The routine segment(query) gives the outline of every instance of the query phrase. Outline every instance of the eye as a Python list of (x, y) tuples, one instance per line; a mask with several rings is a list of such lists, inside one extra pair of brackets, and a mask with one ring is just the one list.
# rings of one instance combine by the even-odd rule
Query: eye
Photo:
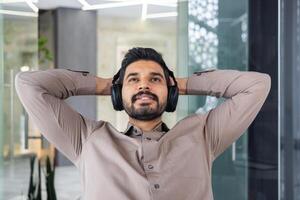
[(127, 81), (129, 82), (133, 82), (131, 81), (135, 82), (139, 79), (135, 78), (131, 78)]
[(155, 77), (151, 79), (153, 82), (160, 82), (162, 80), (160, 78), (156, 77)]

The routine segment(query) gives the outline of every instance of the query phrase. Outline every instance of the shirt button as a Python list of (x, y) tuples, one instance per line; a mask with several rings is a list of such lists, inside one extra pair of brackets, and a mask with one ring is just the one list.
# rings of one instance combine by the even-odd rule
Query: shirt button
[(158, 184), (154, 184), (154, 188), (157, 189), (159, 189), (160, 185)]
[(155, 167), (152, 165), (148, 165), (148, 169), (153, 169)]

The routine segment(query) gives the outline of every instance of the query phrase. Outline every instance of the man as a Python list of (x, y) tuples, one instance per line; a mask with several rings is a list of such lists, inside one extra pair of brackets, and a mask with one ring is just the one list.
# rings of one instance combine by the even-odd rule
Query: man
[[(126, 53), (120, 71), (115, 75), (114, 79), (97, 77), (87, 72), (59, 69), (52, 69), (40, 71), (19, 72), (16, 77), (16, 89), (22, 103), (33, 121), (38, 127), (43, 135), (71, 160), (80, 171), (85, 200), (191, 200), (209, 200), (213, 199), (211, 184), (211, 171), (213, 161), (249, 127), (261, 108), (269, 92), (271, 84), (270, 75), (249, 71), (245, 72), (234, 70), (211, 70), (194, 73), (191, 77), (172, 79), (172, 73), (167, 67), (160, 54), (150, 48), (133, 48)], [(128, 128), (123, 132), (119, 132), (108, 122), (89, 119), (76, 112), (63, 101), (70, 96), (81, 95), (110, 95), (113, 91), (112, 100), (117, 111), (124, 108), (129, 117)], [(161, 117), (166, 108), (170, 112), (174, 111), (176, 104), (176, 92), (182, 95), (208, 95), (227, 98), (225, 102), (204, 114), (192, 114), (181, 120), (170, 130), (162, 121)], [(172, 93), (173, 97), (169, 97), (170, 89), (173, 85)]]

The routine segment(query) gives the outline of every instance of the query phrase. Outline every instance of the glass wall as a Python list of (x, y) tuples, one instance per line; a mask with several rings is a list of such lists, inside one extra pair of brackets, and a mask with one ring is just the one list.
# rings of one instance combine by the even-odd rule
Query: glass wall
[(26, 138), (28, 132), (32, 132), (33, 127), (28, 121), (25, 111), (20, 103), (15, 90), (14, 81), (15, 75), (21, 70), (26, 70), (37, 69), (38, 65), (38, 56), (37, 17), (31, 16), (26, 16), (24, 12), (28, 13), (28, 8), (24, 7), (20, 4), (9, 4), (3, 3), (0, 8), (0, 44), (0, 63), (1, 61), (0, 73), (1, 77), (0, 82), (0, 100), (1, 104), (0, 119), (0, 143), (0, 158), (2, 161), (0, 165), (1, 170), (0, 179), (4, 184), (0, 188), (0, 199), (10, 199), (22, 196), (27, 194), (30, 172), (29, 157), (35, 153), (35, 148), (41, 148), (37, 143), (28, 144)]
[[(200, 71), (214, 68), (219, 69), (235, 69), (245, 71), (248, 69), (248, 59), (247, 52), (248, 46), (247, 33), (248, 23), (247, 19), (248, 13), (246, 0), (238, 1), (231, 0), (227, 1), (211, 0), (190, 0), (188, 7), (188, 43), (189, 45), (188, 70), (189, 75), (196, 71)], [(219, 200), (229, 199), (232, 200), (244, 200), (248, 199), (247, 185), (248, 181), (247, 158), (247, 134), (245, 134), (236, 142), (214, 162), (213, 171), (213, 183), (214, 199)], [(224, 101), (224, 99), (217, 99), (216, 97), (190, 96), (188, 100), (188, 113), (204, 113), (215, 107)]]
[[(1, 177), (3, 177), (3, 137), (4, 135), (2, 127), (3, 127), (3, 84), (4, 86), (3, 81), (3, 17), (1, 13), (0, 16), (0, 177)], [(3, 187), (4, 180), (1, 178), (0, 181), (0, 188), (4, 188)], [(0, 199), (3, 199), (3, 193), (0, 189)], [(0, 5), (0, 11), (2, 8), (0, 3)]]
[(298, 0), (293, 1), (279, 0), (279, 33), (280, 37), (279, 38), (280, 43), (279, 54), (279, 68), (278, 72), (279, 76), (279, 105), (280, 147), (280, 199), (283, 200), (287, 199), (294, 200), (300, 200), (300, 122), (300, 100), (299, 96), (300, 74), (300, 1)]

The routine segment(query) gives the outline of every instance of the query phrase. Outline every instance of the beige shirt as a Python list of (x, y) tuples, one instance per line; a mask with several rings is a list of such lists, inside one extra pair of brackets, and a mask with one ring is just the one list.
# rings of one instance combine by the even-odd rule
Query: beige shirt
[(177, 124), (169, 130), (161, 123), (152, 131), (144, 133), (139, 129), (129, 124), (127, 130), (120, 132), (110, 123), (102, 120), (97, 121), (83, 116), (70, 107), (64, 100), (70, 96), (83, 95), (95, 95), (96, 87), (95, 75), (85, 72), (60, 69), (51, 69), (44, 71), (19, 72), (15, 77), (16, 90), (23, 105), (31, 118), (43, 135), (74, 163), (80, 171), (84, 200), (205, 200), (212, 200), (211, 173), (213, 161), (219, 155), (245, 132), (260, 110), (269, 92), (271, 85), (270, 75), (249, 71), (245, 72), (233, 70), (213, 70), (201, 72), (196, 72), (187, 79), (187, 93), (193, 95), (208, 95), (227, 98), (224, 102), (215, 108), (204, 114), (192, 114), (177, 122)]

